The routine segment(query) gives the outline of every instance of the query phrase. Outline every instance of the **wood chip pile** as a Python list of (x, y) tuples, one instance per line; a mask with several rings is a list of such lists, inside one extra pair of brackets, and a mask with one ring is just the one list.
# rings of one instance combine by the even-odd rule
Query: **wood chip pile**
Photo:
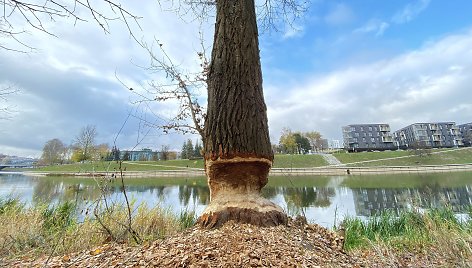
[[(106, 244), (94, 249), (64, 256), (45, 257), (34, 260), (10, 260), (0, 266), (13, 267), (386, 267), (378, 262), (378, 258), (369, 254), (363, 254), (349, 255), (342, 250), (343, 237), (334, 232), (315, 224), (307, 224), (301, 219), (290, 220), (287, 226), (261, 228), (250, 225), (229, 222), (217, 229), (210, 230), (193, 227), (177, 235), (156, 241), (152, 244), (135, 247), (119, 244)], [(391, 264), (396, 267), (416, 267), (404, 263), (400, 265), (396, 262)]]

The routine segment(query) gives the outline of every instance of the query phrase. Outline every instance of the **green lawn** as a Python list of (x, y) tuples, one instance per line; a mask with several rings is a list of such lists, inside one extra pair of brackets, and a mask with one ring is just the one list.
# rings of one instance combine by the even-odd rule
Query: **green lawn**
[[(472, 148), (467, 148), (460, 150), (431, 150), (432, 154), (421, 156), (414, 155), (410, 152), (404, 152), (406, 156), (411, 156), (403, 158), (383, 160), (372, 162), (353, 164), (353, 166), (406, 166), (429, 165), (459, 164), (472, 163)], [(381, 159), (385, 157), (380, 157), (377, 159)]]
[(370, 152), (348, 153), (343, 152), (339, 153), (335, 153), (333, 154), (338, 160), (344, 164), (352, 163), (356, 162), (365, 161), (388, 158), (404, 156), (410, 155), (411, 154), (407, 151), (382, 151), (378, 152)]
[(274, 163), (273, 168), (294, 168), (315, 167), (326, 166), (328, 164), (321, 155), (275, 155)]

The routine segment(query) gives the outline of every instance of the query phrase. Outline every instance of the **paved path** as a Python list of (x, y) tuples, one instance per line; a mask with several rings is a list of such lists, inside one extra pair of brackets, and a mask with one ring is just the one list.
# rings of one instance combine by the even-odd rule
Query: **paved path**
[(327, 161), (329, 165), (343, 165), (335, 156), (331, 154), (321, 153), (320, 155)]

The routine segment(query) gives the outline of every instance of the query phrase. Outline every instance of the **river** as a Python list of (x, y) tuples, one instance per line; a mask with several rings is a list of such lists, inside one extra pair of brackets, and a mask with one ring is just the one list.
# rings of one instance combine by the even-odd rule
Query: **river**
[[(297, 176), (269, 177), (269, 183), (263, 190), (263, 195), (282, 207), (290, 215), (304, 214), (309, 221), (330, 228), (337, 224), (346, 216), (354, 216), (364, 218), (370, 217), (383, 210), (399, 211), (412, 208), (422, 209), (445, 204), (450, 205), (457, 214), (464, 214), (472, 203), (472, 172), (450, 172), (444, 173), (394, 175), (340, 176)], [(102, 194), (99, 184), (107, 186), (107, 198), (114, 202), (124, 202), (119, 182), (101, 179), (61, 177), (38, 177), (17, 173), (0, 172), (0, 198), (16, 197), (26, 203), (73, 201), (83, 207), (92, 205)], [(205, 178), (125, 178), (127, 196), (137, 205), (145, 202), (150, 208), (157, 205), (170, 209), (176, 213), (186, 210), (195, 210), (199, 216), (209, 201), (209, 193)]]

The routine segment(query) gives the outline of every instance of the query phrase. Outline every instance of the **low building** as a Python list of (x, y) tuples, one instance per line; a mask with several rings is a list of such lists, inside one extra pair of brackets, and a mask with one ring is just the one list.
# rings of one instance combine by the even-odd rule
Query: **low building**
[(461, 133), (463, 140), (464, 147), (465, 146), (472, 146), (472, 122), (470, 123), (469, 123), (458, 125), (458, 127)]
[(452, 147), (463, 146), (462, 136), (459, 130), (458, 126), (456, 126), (455, 122), (436, 122), (432, 123), (416, 123), (412, 124), (394, 132), (393, 135), (399, 147), (399, 148), (406, 149), (418, 147), (435, 148), (448, 148)]
[(343, 135), (343, 145), (345, 150), (352, 151), (362, 151), (385, 150), (391, 150), (397, 148), (394, 142), (393, 136), (390, 132), (390, 128), (389, 124), (355, 124), (342, 127)]

